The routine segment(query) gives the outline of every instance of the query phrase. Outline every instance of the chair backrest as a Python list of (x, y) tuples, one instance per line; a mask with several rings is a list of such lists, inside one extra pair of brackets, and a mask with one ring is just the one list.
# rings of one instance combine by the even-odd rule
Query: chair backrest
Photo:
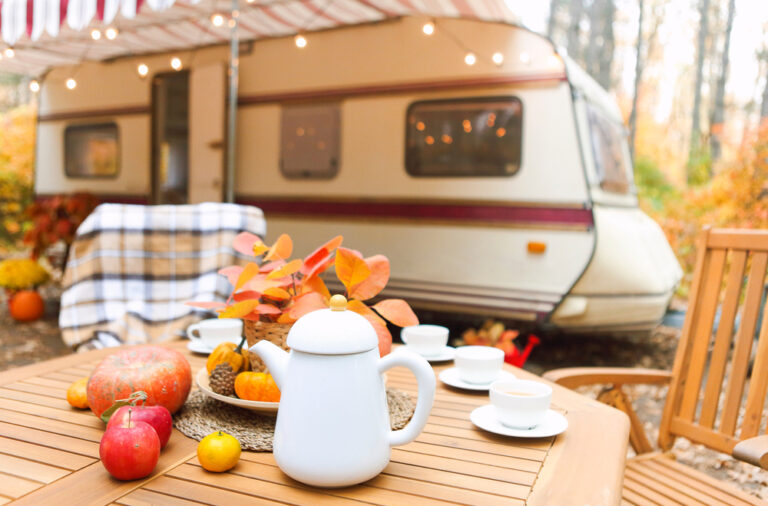
[(64, 276), (59, 323), (64, 341), (72, 347), (87, 348), (163, 341), (177, 337), (177, 333), (204, 316), (201, 311), (184, 304), (188, 301), (204, 301), (225, 300), (231, 288), (226, 278), (217, 274), (218, 269), (240, 262), (239, 255), (232, 247), (233, 238), (243, 230), (263, 236), (267, 228), (261, 210), (255, 207), (221, 203), (204, 203), (195, 205), (153, 206), (102, 204), (79, 226), (68, 260)]
[[(671, 447), (677, 435), (723, 452), (731, 453), (735, 444), (744, 439), (758, 435), (763, 421), (763, 410), (768, 382), (768, 315), (762, 318), (763, 298), (768, 257), (768, 231), (713, 229), (703, 231), (698, 238), (696, 263), (690, 292), (688, 308), (674, 364), (673, 376), (660, 427), (659, 444), (665, 450)], [(760, 318), (762, 322), (751, 369), (755, 335)]]

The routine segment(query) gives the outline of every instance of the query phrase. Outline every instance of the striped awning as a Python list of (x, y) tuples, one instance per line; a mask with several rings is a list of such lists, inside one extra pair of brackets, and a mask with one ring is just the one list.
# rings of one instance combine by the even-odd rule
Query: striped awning
[[(230, 15), (231, 0), (0, 0), (0, 36), (7, 47), (0, 54), (0, 71), (38, 76), (51, 67), (73, 65), (89, 60), (105, 60), (123, 56), (182, 50), (228, 42), (230, 35), (227, 19)], [(254, 40), (379, 21), (409, 15), (423, 15), (433, 17), (456, 17), (511, 23), (518, 21), (504, 0), (253, 0), (240, 0), (238, 37), (242, 40)], [(223, 18), (213, 19), (220, 13)]]

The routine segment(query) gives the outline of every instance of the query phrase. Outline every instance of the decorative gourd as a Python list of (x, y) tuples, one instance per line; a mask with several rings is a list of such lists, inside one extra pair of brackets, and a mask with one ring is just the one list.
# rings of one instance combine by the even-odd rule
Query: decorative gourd
[(238, 397), (245, 400), (268, 402), (280, 402), (280, 391), (271, 375), (267, 373), (250, 371), (248, 372), (242, 372), (236, 377), (235, 384), (235, 392)]
[(129, 398), (132, 393), (143, 390), (147, 394), (146, 405), (161, 405), (173, 413), (183, 405), (190, 391), (191, 385), (191, 367), (186, 358), (178, 351), (160, 346), (144, 345), (121, 350), (107, 357), (94, 369), (87, 386), (88, 402), (92, 411), (99, 416), (117, 400)]
[(238, 346), (230, 342), (226, 342), (218, 345), (209, 356), (206, 363), (206, 368), (209, 374), (221, 363), (228, 363), (231, 367), (234, 373), (250, 370), (250, 361), (248, 349), (243, 347), (246, 341), (244, 336)]

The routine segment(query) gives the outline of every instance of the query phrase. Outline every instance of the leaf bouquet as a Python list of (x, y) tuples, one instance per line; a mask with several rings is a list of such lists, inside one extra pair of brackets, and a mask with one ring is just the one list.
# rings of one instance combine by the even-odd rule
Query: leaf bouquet
[(328, 307), (331, 294), (324, 280), (324, 274), (333, 264), (336, 276), (344, 287), (348, 303), (347, 308), (363, 316), (372, 324), (379, 338), (379, 348), (382, 356), (391, 350), (392, 337), (387, 328), (386, 320), (400, 327), (418, 324), (418, 319), (408, 304), (403, 299), (384, 299), (369, 307), (365, 302), (377, 296), (387, 284), (390, 274), (389, 260), (384, 255), (376, 255), (366, 258), (358, 251), (342, 247), (343, 236), (334, 237), (304, 258), (289, 259), (293, 253), (293, 242), (288, 234), (283, 234), (271, 245), (265, 245), (259, 236), (246, 232), (237, 235), (232, 246), (238, 253), (254, 257), (254, 261), (242, 266), (228, 266), (218, 272), (227, 277), (233, 288), (227, 302), (188, 302), (192, 306), (216, 310), (221, 318), (241, 318), (245, 320), (286, 324), (290, 324), (309, 312)]

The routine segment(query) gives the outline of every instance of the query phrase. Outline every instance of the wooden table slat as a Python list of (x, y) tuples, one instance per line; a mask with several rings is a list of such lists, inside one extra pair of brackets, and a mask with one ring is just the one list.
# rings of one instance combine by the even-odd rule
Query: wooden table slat
[(198, 505), (202, 503), (192, 501), (144, 489), (137, 489), (116, 501), (115, 504), (130, 506), (148, 506), (153, 505), (188, 506)]
[(61, 389), (55, 389), (38, 385), (31, 384), (20, 382), (15, 382), (13, 383), (6, 384), (2, 387), (9, 389), (24, 392), (47, 396), (52, 398), (61, 399), (64, 394), (62, 393)]
[[(71, 408), (69, 404), (65, 399), (52, 397), (28, 392), (22, 392), (5, 388), (0, 388), (0, 398), (5, 399), (10, 399), (22, 401), (32, 404), (70, 410)], [(82, 410), (83, 413), (88, 413), (88, 410)]]
[(246, 505), (277, 504), (286, 504), (283, 502), (272, 501), (244, 494), (238, 491), (219, 488), (208, 485), (167, 476), (163, 476), (144, 485), (144, 489), (189, 500), (195, 500), (207, 504)]
[(13, 498), (17, 498), (26, 494), (43, 486), (45, 484), (38, 481), (34, 481), (26, 479), (0, 472), (0, 490), (3, 494)]
[(407, 445), (400, 447), (401, 451), (446, 457), (459, 461), (485, 464), (505, 468), (509, 468), (536, 473), (538, 473), (542, 462), (528, 459), (490, 454), (486, 452), (468, 450), (425, 443), (417, 440), (412, 442)]
[(5, 399), (0, 406), (3, 411), (13, 411), (22, 414), (33, 415), (39, 417), (83, 426), (92, 428), (102, 432), (104, 428), (104, 424), (101, 420), (94, 416), (90, 410), (74, 410), (68, 407), (65, 409), (56, 408), (28, 402), (9, 399)]
[(4, 422), (0, 422), (0, 437), (5, 437), (42, 445), (89, 457), (99, 458), (98, 447), (98, 443), (77, 438), (44, 431), (29, 427), (25, 427)]
[(0, 452), (9, 455), (22, 456), (27, 459), (49, 464), (70, 470), (76, 470), (93, 463), (95, 459), (65, 451), (5, 437), (0, 437)]
[(70, 473), (70, 470), (61, 468), (6, 454), (0, 454), (0, 472), (35, 481), (46, 483), (50, 483)]

